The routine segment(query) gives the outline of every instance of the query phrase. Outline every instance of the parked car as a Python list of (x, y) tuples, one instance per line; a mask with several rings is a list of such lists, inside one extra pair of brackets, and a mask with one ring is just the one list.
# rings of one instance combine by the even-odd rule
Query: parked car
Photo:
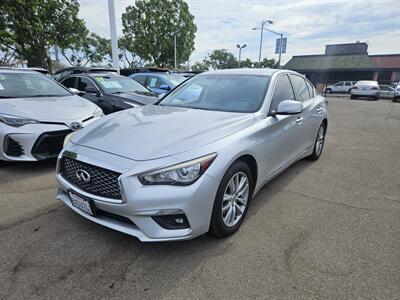
[(126, 68), (120, 69), (120, 75), (126, 76), (128, 77), (133, 74), (140, 73), (158, 73), (169, 74), (171, 73), (169, 69), (165, 68), (155, 67), (139, 67), (135, 68), (134, 67), (130, 68)]
[(101, 109), (96, 105), (72, 93), (57, 82), (47, 76), (33, 71), (9, 70), (1, 69), (0, 74), (0, 161), (33, 161), (57, 157), (62, 148), (64, 139), (71, 132), (85, 126), (104, 115)]
[(56, 71), (53, 76), (57, 81), (60, 81), (66, 77), (73, 74), (92, 73), (107, 73), (118, 74), (118, 72), (116, 69), (106, 68), (99, 68), (79, 67), (70, 67), (62, 69)]
[(326, 92), (327, 94), (336, 93), (350, 93), (353, 86), (354, 86), (355, 82), (351, 81), (341, 81), (337, 83), (336, 84), (327, 86), (326, 88)]
[(58, 158), (57, 177), (59, 188), (57, 198), (83, 217), (100, 224), (137, 237), (142, 241), (159, 241), (191, 239), (208, 231), (222, 238), (238, 230), (243, 221), (252, 198), (265, 183), (298, 160), (305, 158), (316, 161), (322, 153), (328, 123), (326, 102), (322, 96), (318, 95), (309, 81), (294, 71), (266, 69), (234, 69), (208, 72), (198, 75), (180, 85), (156, 104), (113, 114), (73, 135)]
[(393, 99), (393, 98), (395, 95), (395, 89), (392, 87), (388, 85), (379, 85), (380, 91), (380, 97), (383, 98)]
[(124, 76), (114, 74), (98, 73), (82, 73), (84, 74), (71, 75), (60, 81), (65, 86), (71, 89), (80, 95), (96, 104), (102, 109), (105, 114), (109, 114), (118, 111), (153, 103), (158, 101), (158, 97), (140, 84)]
[(376, 81), (364, 80), (366, 81), (358, 81), (353, 87), (351, 91), (351, 99), (357, 99), (360, 97), (364, 97), (371, 98), (375, 100), (379, 99), (380, 94), (380, 90), (378, 82)]
[(393, 98), (393, 102), (395, 102), (400, 101), (400, 85), (397, 85), (396, 89), (395, 87), (395, 94)]
[(188, 79), (183, 76), (178, 74), (172, 74), (150, 73), (135, 73), (137, 74), (130, 75), (129, 78), (133, 79), (149, 89), (151, 91), (159, 95), (164, 94), (168, 92), (184, 81)]

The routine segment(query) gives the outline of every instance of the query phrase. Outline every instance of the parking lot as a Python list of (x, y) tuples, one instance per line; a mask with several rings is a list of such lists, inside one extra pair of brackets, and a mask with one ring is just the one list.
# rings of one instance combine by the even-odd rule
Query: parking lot
[(265, 186), (253, 200), (241, 230), (227, 239), (217, 239), (206, 235), (191, 241), (170, 243), (142, 243), (134, 238), (103, 227), (84, 219), (56, 200), (55, 161), (36, 163), (10, 164), (0, 167), (0, 248), (0, 299), (122, 298), (254, 298), (275, 299), (300, 298), (304, 299), (325, 298), (396, 299), (400, 293), (400, 104), (385, 100), (374, 101), (350, 100), (346, 97), (329, 97), (329, 121), (326, 145), (321, 159), (315, 162), (300, 161)]

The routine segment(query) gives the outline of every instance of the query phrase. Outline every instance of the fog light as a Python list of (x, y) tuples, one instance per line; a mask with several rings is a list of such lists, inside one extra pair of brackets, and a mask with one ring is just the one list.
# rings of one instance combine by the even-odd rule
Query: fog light
[(187, 219), (185, 215), (183, 214), (177, 214), (173, 215), (166, 215), (152, 216), (152, 218), (157, 224), (166, 229), (183, 229), (188, 228), (190, 227)]

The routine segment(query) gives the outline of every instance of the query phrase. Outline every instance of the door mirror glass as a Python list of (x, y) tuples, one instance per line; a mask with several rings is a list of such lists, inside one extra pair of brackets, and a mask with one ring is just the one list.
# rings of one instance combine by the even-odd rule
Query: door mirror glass
[(303, 108), (303, 103), (298, 101), (292, 100), (284, 100), (279, 103), (278, 106), (276, 113), (278, 115), (288, 115), (301, 113)]

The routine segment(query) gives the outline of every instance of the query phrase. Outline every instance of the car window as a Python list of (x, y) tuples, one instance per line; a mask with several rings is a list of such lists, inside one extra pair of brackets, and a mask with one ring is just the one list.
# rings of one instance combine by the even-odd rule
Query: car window
[(146, 76), (138, 76), (136, 77), (132, 78), (141, 84), (141, 85), (145, 86), (146, 78)]
[(269, 76), (251, 75), (246, 75), (208, 74), (195, 77), (185, 82), (163, 98), (159, 105), (166, 106), (181, 107), (206, 110), (235, 112), (248, 113), (259, 110), (263, 102), (270, 78)]
[(314, 89), (313, 85), (308, 81), (306, 79), (307, 88), (308, 86), (309, 93), (312, 99), (315, 95), (314, 90)]
[(54, 80), (45, 75), (37, 73), (27, 73), (17, 72), (15, 73), (0, 73), (0, 98), (13, 98), (36, 97), (68, 96), (72, 94)]
[(345, 86), (351, 86), (351, 82), (345, 82)]
[(165, 85), (165, 83), (160, 79), (156, 77), (149, 76), (148, 79), (148, 86), (151, 88), (159, 88), (163, 85)]
[(304, 101), (309, 99), (311, 98), (305, 81), (304, 78), (300, 77), (301, 76), (294, 75), (290, 74), (292, 75), (289, 75), (293, 88), (295, 94), (296, 100), (300, 101)]
[(382, 90), (387, 90), (389, 89), (385, 86), (381, 85), (380, 88)]
[(61, 83), (65, 86), (69, 88), (75, 88), (75, 82), (76, 78), (74, 77), (70, 77), (68, 78), (67, 78), (63, 80), (62, 81)]
[(149, 93), (149, 90), (147, 89), (138, 82), (127, 77), (117, 75), (103, 76), (99, 76), (101, 75), (93, 77), (96, 81), (106, 93), (110, 94), (119, 93), (125, 93), (129, 92), (140, 93)]
[(343, 86), (343, 82), (338, 82), (340, 83), (337, 83), (333, 86), (338, 87), (342, 87)]
[(80, 91), (86, 91), (88, 89), (93, 90), (97, 90), (96, 86), (88, 79), (84, 77), (79, 77), (78, 81), (78, 85), (77, 89)]
[(293, 91), (292, 86), (287, 75), (282, 75), (277, 78), (277, 79), (274, 91), (272, 98), (270, 109), (270, 112), (274, 111), (276, 112), (279, 103), (285, 100), (295, 100), (294, 92)]

